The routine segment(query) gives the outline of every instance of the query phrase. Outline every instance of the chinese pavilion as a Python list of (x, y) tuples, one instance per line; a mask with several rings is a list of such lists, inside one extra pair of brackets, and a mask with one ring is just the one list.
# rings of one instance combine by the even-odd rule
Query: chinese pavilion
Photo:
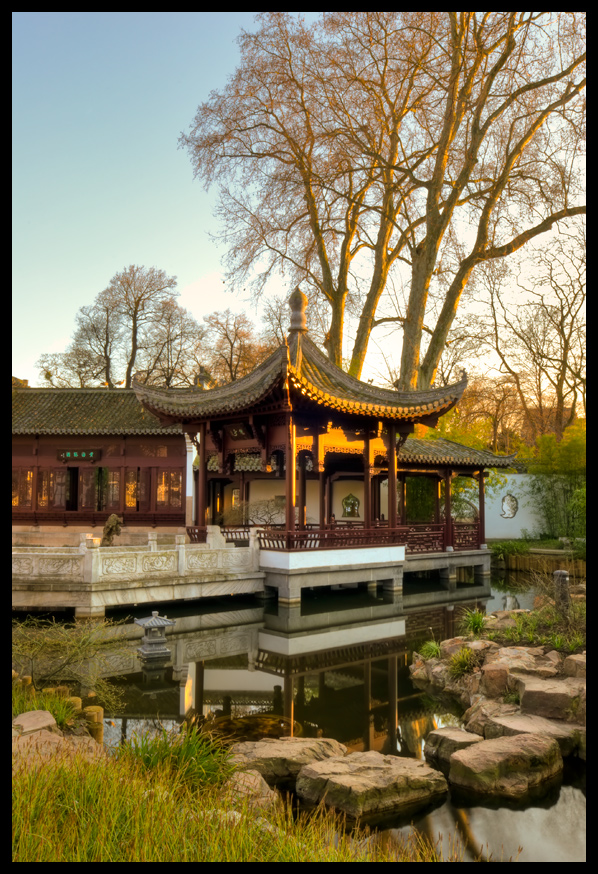
[[(260, 545), (266, 549), (293, 550), (311, 546), (322, 548), (406, 543), (407, 550), (419, 553), (479, 548), (484, 540), (484, 468), (510, 465), (513, 461), (444, 440), (420, 440), (409, 437), (417, 423), (433, 427), (460, 400), (467, 383), (465, 374), (459, 383), (441, 388), (406, 392), (376, 387), (351, 377), (331, 362), (308, 336), (305, 315), (307, 299), (298, 288), (290, 296), (291, 324), (286, 342), (250, 374), (236, 382), (211, 388), (167, 389), (132, 382), (139, 403), (168, 429), (178, 426), (197, 447), (194, 525), (186, 527), (192, 541), (204, 542), (207, 524), (221, 523), (223, 510), (238, 505), (242, 523), (223, 527), (229, 539), (246, 538), (252, 522), (260, 521)], [(478, 479), (479, 506), (466, 523), (453, 522), (451, 510), (451, 480), (460, 474)], [(407, 482), (410, 477), (431, 479), (433, 494), (433, 518), (418, 523), (408, 519)], [(252, 517), (252, 506), (266, 503), (280, 511), (265, 522)]]

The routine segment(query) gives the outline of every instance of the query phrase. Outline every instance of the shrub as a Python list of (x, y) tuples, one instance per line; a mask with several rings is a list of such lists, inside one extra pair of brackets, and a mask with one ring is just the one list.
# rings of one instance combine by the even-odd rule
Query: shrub
[(479, 655), (474, 651), (467, 647), (463, 647), (451, 656), (448, 666), (448, 670), (451, 677), (457, 678), (466, 673), (473, 672), (479, 665)]
[(441, 657), (440, 645), (434, 640), (427, 640), (418, 649), (419, 654), (425, 659), (437, 658)]
[(461, 617), (461, 626), (463, 631), (466, 632), (471, 633), (476, 636), (482, 633), (485, 627), (485, 613), (477, 608), (473, 610), (465, 608)]

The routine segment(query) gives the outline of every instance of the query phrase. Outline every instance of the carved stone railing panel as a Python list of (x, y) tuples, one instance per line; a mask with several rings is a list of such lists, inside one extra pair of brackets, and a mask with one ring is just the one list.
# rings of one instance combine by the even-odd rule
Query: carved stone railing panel
[(25, 579), (29, 581), (47, 578), (64, 578), (72, 582), (84, 580), (84, 555), (61, 555), (54, 552), (45, 555), (40, 553), (32, 554), (17, 554), (12, 557), (12, 574), (15, 579)]

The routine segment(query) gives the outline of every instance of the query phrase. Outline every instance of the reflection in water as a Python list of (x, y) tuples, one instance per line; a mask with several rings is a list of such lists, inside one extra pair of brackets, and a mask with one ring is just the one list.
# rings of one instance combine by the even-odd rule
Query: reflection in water
[[(144, 682), (137, 663), (122, 682), (126, 685), (127, 713), (108, 715), (113, 725), (106, 725), (105, 741), (115, 744), (135, 731), (156, 730), (155, 716), (166, 728), (179, 724), (187, 712), (198, 722), (239, 719), (260, 714), (280, 715), (302, 735), (332, 737), (345, 744), (349, 751), (377, 750), (383, 753), (422, 759), (426, 736), (436, 727), (461, 724), (459, 711), (450, 712), (411, 686), (408, 668), (410, 653), (423, 639), (454, 637), (456, 607), (508, 608), (527, 599), (475, 585), (459, 588), (456, 596), (439, 587), (436, 600), (415, 585), (405, 588), (402, 602), (386, 603), (375, 593), (357, 590), (307, 596), (300, 607), (258, 607), (252, 599), (228, 601), (225, 608), (212, 601), (201, 615), (169, 604), (168, 616), (178, 621), (167, 637), (173, 656), (164, 676), (153, 684)], [(555, 835), (567, 845), (568, 861), (583, 861), (581, 829), (585, 812), (583, 793), (569, 785), (560, 791), (574, 815), (569, 834), (546, 827), (563, 802), (558, 796), (546, 810), (533, 806), (516, 812), (518, 830), (502, 827), (514, 812), (503, 807), (491, 811), (470, 800), (466, 806), (447, 801), (413, 819), (414, 826), (432, 840), (458, 831), (470, 861), (487, 845), (494, 858), (516, 856), (519, 840), (525, 849), (520, 861), (557, 860), (562, 847), (552, 847)], [(397, 834), (406, 833), (412, 826), (398, 817), (390, 829)], [(529, 835), (539, 827), (543, 830), (543, 839)]]

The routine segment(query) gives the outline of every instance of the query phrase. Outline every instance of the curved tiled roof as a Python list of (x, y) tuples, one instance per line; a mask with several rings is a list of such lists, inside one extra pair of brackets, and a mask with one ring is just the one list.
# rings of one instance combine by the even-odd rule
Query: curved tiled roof
[(181, 434), (179, 426), (163, 427), (155, 416), (142, 407), (131, 389), (84, 388), (13, 388), (13, 403), (12, 434), (124, 435)]
[(303, 331), (291, 331), (287, 343), (274, 352), (270, 357), (247, 376), (235, 382), (208, 390), (198, 388), (186, 390), (149, 387), (133, 380), (133, 387), (140, 402), (158, 415), (173, 416), (183, 419), (199, 419), (249, 410), (267, 396), (275, 387), (284, 385), (286, 381), (292, 396), (302, 396), (323, 407), (351, 414), (364, 415), (386, 419), (417, 421), (427, 416), (444, 414), (460, 399), (467, 384), (466, 375), (459, 383), (438, 389), (404, 392), (376, 387), (362, 382), (350, 376), (331, 362)]
[(489, 451), (471, 448), (444, 438), (427, 439), (427, 440), (410, 437), (404, 443), (398, 453), (398, 463), (450, 464), (454, 466), (464, 465), (468, 466), (472, 465), (487, 467), (500, 467), (504, 468), (513, 467), (515, 454), (507, 456), (498, 456)]

